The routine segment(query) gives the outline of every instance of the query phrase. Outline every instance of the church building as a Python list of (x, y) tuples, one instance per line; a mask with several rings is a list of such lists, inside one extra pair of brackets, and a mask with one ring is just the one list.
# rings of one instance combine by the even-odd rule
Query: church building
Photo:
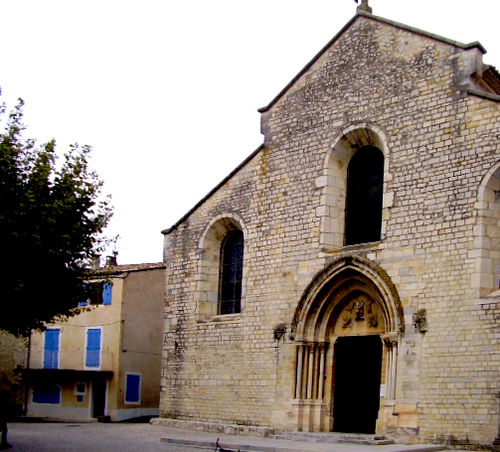
[(373, 15), (367, 0), (362, 0), (356, 14), (268, 105), (260, 109), (263, 144), (164, 234), (166, 281), (160, 417), (184, 422), (263, 427), (275, 431), (377, 433), (403, 441), (487, 445), (499, 442), (500, 348), (500, 73), (482, 62), (485, 50), (479, 42), (464, 44)]

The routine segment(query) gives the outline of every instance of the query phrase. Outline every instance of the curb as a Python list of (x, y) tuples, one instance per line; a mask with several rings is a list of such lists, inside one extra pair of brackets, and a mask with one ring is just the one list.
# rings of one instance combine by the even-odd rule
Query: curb
[[(231, 441), (225, 440), (221, 446), (235, 451), (246, 452), (304, 452), (304, 447), (298, 444), (291, 446), (275, 446), (263, 445), (243, 444), (236, 441)], [(215, 451), (216, 443), (212, 441), (175, 438), (161, 438), (160, 442), (178, 446), (189, 446), (197, 449)], [(444, 446), (434, 445), (415, 445), (414, 448), (403, 447), (400, 449), (391, 449), (391, 452), (433, 452), (442, 451), (448, 449)], [(375, 448), (381, 447), (380, 450), (384, 449), (380, 446), (371, 446)]]

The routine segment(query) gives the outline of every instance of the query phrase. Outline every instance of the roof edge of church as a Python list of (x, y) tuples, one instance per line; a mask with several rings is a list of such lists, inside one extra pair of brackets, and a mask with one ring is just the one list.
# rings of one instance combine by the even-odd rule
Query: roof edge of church
[(470, 95), (478, 97), (496, 102), (500, 102), (500, 95), (495, 94), (491, 93), (488, 93), (474, 89), (468, 89), (467, 92)]
[[(396, 27), (414, 33), (419, 34), (444, 43), (466, 50), (476, 47), (484, 54), (487, 50), (477, 41), (466, 44), (453, 40), (413, 27), (359, 10), (342, 28), (297, 74), (273, 99), (267, 106), (257, 109), (261, 113), (268, 111), (323, 54), (333, 43), (337, 41), (340, 37), (359, 17), (363, 17)], [(262, 144), (231, 172), (197, 203), (183, 216), (169, 228), (162, 230), (161, 233), (167, 235), (175, 230), (195, 211), (216, 192), (241, 169), (249, 162), (264, 148), (264, 144)], [(491, 100), (496, 100), (500, 96), (491, 95), (487, 95), (478, 91), (469, 90), (469, 94), (487, 98)]]
[(274, 106), (278, 101), (295, 83), (324, 53), (327, 49), (337, 41), (340, 37), (352, 24), (358, 17), (364, 17), (386, 24), (414, 33), (466, 50), (476, 47), (484, 54), (486, 50), (480, 42), (476, 41), (466, 44), (414, 27), (395, 21), (371, 14), (363, 11), (358, 11), (343, 27), (296, 75), (271, 101), (269, 104), (258, 109), (258, 113), (264, 113)]
[(262, 144), (256, 149), (244, 160), (223, 179), (209, 192), (197, 203), (183, 216), (175, 223), (169, 228), (165, 229), (161, 231), (162, 234), (167, 235), (174, 231), (180, 225), (195, 211), (216, 192), (228, 181), (245, 166), (264, 148), (264, 144)]

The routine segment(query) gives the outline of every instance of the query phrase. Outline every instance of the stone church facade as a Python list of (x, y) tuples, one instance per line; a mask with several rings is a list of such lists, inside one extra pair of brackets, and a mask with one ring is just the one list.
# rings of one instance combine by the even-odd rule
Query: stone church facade
[(391, 434), (410, 441), (453, 441), (487, 445), (496, 439), (499, 424), (500, 356), (500, 75), (481, 61), (484, 49), (478, 42), (465, 45), (375, 16), (364, 2), (354, 17), (267, 106), (261, 109), (264, 144), (164, 234), (167, 271), (161, 406), (161, 417), (181, 420), (271, 427), (278, 431), (334, 431)]

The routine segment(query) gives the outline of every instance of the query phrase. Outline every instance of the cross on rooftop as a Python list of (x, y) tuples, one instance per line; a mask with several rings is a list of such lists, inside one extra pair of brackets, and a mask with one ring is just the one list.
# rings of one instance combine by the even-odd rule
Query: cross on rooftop
[[(372, 8), (369, 6), (368, 1), (369, 0), (361, 0), (361, 4), (357, 6), (357, 12), (361, 12), (372, 13)], [(356, 3), (358, 3), (358, 0), (356, 0)]]

